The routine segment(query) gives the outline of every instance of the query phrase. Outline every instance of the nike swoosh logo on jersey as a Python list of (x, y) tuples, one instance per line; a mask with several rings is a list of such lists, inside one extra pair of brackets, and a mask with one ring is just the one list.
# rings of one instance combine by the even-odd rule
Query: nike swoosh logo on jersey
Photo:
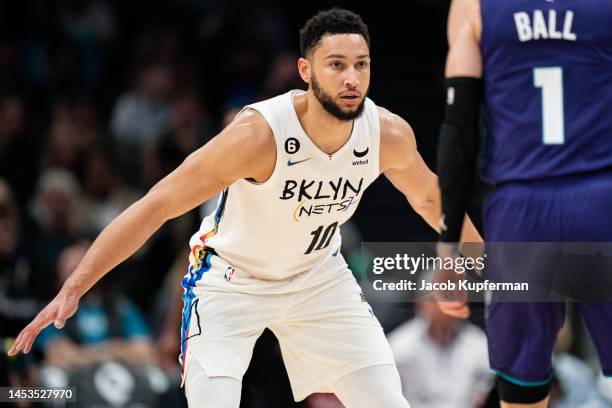
[(360, 152), (358, 152), (355, 148), (353, 152), (356, 157), (360, 158), (365, 156), (369, 152), (369, 148), (366, 148), (364, 151)]
[(302, 160), (296, 161), (291, 161), (291, 159), (288, 160), (287, 165), (289, 166), (293, 166), (301, 163), (311, 159), (312, 158), (307, 158)]

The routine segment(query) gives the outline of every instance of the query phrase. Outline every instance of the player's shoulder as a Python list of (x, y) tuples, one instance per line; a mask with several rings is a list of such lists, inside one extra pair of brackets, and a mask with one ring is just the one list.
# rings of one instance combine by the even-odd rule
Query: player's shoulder
[(275, 142), (272, 129), (267, 121), (261, 113), (254, 109), (250, 108), (246, 108), (238, 114), (226, 129), (237, 137), (241, 139), (248, 144), (249, 149), (257, 151), (268, 150), (275, 150)]
[(412, 129), (408, 122), (398, 115), (382, 107), (378, 107), (380, 126), (380, 167), (383, 172), (391, 168), (397, 168), (404, 167), (409, 164), (416, 155), (416, 140)]
[(414, 135), (412, 128), (407, 121), (398, 115), (381, 106), (377, 106), (379, 116), (380, 124), (381, 144), (394, 146), (395, 145), (413, 141)]

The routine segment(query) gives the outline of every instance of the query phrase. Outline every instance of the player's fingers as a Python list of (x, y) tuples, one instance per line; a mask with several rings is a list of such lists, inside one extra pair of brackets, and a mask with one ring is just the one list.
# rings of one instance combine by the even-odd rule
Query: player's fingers
[(470, 309), (465, 303), (461, 302), (438, 302), (438, 306), (443, 313), (452, 317), (464, 319), (470, 316)]
[(24, 328), (18, 337), (19, 340), (17, 352), (21, 350), (25, 353), (29, 352), (33, 343), (40, 331), (46, 327), (51, 323), (53, 319), (51, 315), (48, 311), (44, 310), (38, 314), (34, 320)]
[[(24, 353), (29, 352), (33, 343), (40, 331), (53, 322), (58, 314), (54, 312), (55, 308), (52, 303), (44, 309), (20, 332), (8, 353), (11, 357), (12, 356), (23, 350)], [(66, 320), (61, 319), (61, 323)]]
[(13, 356), (19, 352), (20, 350), (20, 341), (22, 336), (21, 332), (14, 341), (13, 344), (9, 350), (8, 353), (9, 356)]
[(23, 349), (24, 341), (27, 335), (27, 330), (23, 329), (17, 337), (13, 345), (9, 351), (9, 355), (11, 356), (15, 355), (21, 351)]
[(32, 333), (31, 333), (27, 339), (24, 345), (24, 353), (29, 353), (35, 340), (37, 336), (40, 331)]
[(470, 315), (470, 309), (468, 306), (464, 305), (463, 307), (456, 310), (455, 313), (455, 317), (462, 319), (467, 319)]

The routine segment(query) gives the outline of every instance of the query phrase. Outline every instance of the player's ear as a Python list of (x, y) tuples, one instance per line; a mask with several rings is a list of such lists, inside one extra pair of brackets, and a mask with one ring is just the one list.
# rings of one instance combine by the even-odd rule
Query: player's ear
[(307, 58), (300, 57), (298, 60), (298, 71), (302, 80), (308, 84), (310, 84), (311, 74), (311, 65)]

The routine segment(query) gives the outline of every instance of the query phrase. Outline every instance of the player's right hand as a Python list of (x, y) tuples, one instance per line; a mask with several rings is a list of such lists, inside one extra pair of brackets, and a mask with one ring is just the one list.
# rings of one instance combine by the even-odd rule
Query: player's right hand
[(57, 329), (62, 329), (67, 319), (74, 315), (78, 307), (79, 296), (69, 291), (62, 290), (19, 334), (11, 348), (8, 352), (9, 357), (15, 355), (21, 351), (28, 353), (31, 349), (33, 343), (40, 332), (52, 323)]
[(440, 310), (445, 314), (449, 316), (461, 319), (467, 319), (470, 315), (470, 311), (469, 307), (465, 302), (461, 301), (438, 301), (437, 304)]
[[(470, 317), (470, 309), (466, 302), (467, 298), (465, 291), (458, 289), (454, 290), (434, 290), (433, 293), (434, 297), (441, 312), (452, 317), (463, 319)], [(453, 271), (438, 270), (434, 278), (434, 282), (454, 282), (458, 287), (458, 282), (461, 276)]]
[[(464, 319), (470, 317), (470, 310), (467, 304), (467, 294), (462, 290), (458, 289), (458, 281), (462, 279), (462, 275), (452, 270), (448, 270), (443, 268), (436, 270), (433, 280), (437, 283), (448, 282), (454, 283), (457, 289), (444, 291), (440, 290), (435, 290), (433, 294), (439, 308), (444, 314), (457, 318)], [(437, 256), (443, 259), (459, 257), (458, 246), (452, 243), (439, 242), (437, 246)]]

